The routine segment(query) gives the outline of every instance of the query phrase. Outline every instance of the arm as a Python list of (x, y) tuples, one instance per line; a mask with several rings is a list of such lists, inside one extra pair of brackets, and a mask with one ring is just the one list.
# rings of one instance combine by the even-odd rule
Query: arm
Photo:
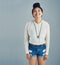
[(26, 54), (29, 54), (28, 47), (28, 42), (29, 44), (28, 39), (28, 24), (25, 25), (24, 36), (24, 40), (25, 50)]
[(46, 40), (46, 55), (44, 57), (45, 60), (49, 59), (48, 58), (49, 51), (50, 41), (50, 28), (49, 23), (46, 28), (47, 29)]
[(46, 54), (47, 56), (49, 52), (50, 40), (50, 25), (48, 23), (46, 30), (47, 28), (46, 40)]

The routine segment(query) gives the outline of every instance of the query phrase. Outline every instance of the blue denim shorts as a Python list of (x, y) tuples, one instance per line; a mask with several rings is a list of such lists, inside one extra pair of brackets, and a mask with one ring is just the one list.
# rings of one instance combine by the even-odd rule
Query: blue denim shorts
[(44, 56), (46, 52), (46, 44), (38, 45), (33, 45), (29, 43), (29, 53), (31, 56), (32, 57), (36, 56), (39, 57), (44, 57)]

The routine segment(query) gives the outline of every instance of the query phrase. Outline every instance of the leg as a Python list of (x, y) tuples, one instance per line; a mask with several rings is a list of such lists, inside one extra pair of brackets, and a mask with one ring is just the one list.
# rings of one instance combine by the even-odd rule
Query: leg
[(29, 65), (36, 65), (37, 63), (37, 57), (31, 57), (29, 60)]
[(45, 47), (46, 48), (45, 44), (41, 46), (40, 49), (39, 51), (38, 49), (38, 59), (37, 57), (38, 61), (38, 65), (46, 65), (46, 60), (44, 58), (46, 51)]
[(38, 57), (38, 65), (46, 65), (46, 60), (43, 59), (43, 57)]

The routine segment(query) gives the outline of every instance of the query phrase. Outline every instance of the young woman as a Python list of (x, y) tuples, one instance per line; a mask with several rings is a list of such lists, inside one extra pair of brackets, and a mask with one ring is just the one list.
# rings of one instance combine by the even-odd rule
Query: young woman
[(26, 54), (26, 58), (28, 59), (29, 63), (29, 65), (36, 65), (38, 62), (38, 65), (46, 65), (46, 61), (48, 58), (49, 49), (50, 39), (50, 25), (48, 24), (49, 23), (43, 20), (42, 19), (43, 14), (43, 10), (41, 6), (40, 7), (40, 3), (35, 3), (34, 2), (32, 11), (32, 15), (34, 18), (35, 19), (30, 22), (26, 23), (25, 27), (24, 36), (24, 42)]

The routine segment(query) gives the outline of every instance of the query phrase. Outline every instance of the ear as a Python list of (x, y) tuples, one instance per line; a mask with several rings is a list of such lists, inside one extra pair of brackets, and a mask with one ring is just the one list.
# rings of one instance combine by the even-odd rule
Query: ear
[(32, 15), (34, 18), (33, 12)]

